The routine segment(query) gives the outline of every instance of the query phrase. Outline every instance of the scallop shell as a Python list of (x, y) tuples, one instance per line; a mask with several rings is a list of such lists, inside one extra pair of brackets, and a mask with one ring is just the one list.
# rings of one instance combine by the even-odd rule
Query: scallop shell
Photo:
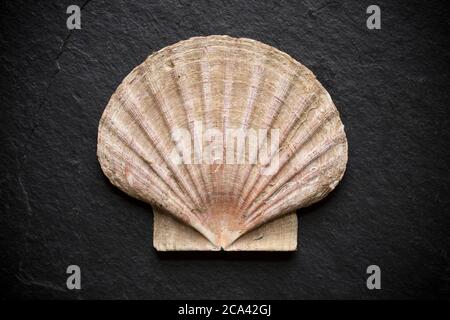
[[(255, 40), (223, 36), (194, 37), (167, 47), (151, 55), (128, 75), (112, 96), (101, 118), (98, 133), (98, 158), (103, 171), (113, 184), (131, 196), (156, 206), (197, 230), (213, 244), (226, 249), (241, 236), (267, 222), (320, 200), (333, 190), (344, 174), (347, 161), (347, 140), (338, 112), (328, 93), (316, 79), (312, 72), (287, 54)], [(226, 161), (226, 154), (238, 156), (237, 149), (229, 149), (227, 129), (268, 133), (257, 137), (256, 155), (245, 147), (241, 163)], [(279, 144), (275, 152), (266, 156), (266, 162), (260, 160), (261, 152), (273, 142)], [(216, 158), (206, 161), (200, 157), (207, 148), (216, 147)], [(210, 129), (217, 134), (205, 138), (204, 134)], [(250, 144), (250, 133), (243, 139)], [(177, 138), (176, 129), (184, 134)]]

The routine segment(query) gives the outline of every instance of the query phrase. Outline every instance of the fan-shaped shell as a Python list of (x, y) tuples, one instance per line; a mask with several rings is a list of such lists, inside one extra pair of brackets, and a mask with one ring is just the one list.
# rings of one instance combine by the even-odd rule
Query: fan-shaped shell
[[(307, 206), (325, 197), (337, 184), (343, 176), (347, 160), (347, 141), (339, 115), (328, 93), (307, 68), (283, 52), (254, 40), (224, 36), (194, 37), (167, 47), (151, 55), (128, 75), (112, 96), (100, 121), (98, 136), (98, 156), (102, 169), (111, 182), (129, 195), (155, 205), (196, 229), (215, 245), (225, 248), (242, 235), (268, 221), (299, 208)], [(245, 148), (243, 164), (225, 162), (226, 154), (237, 154), (228, 150), (226, 130), (230, 128), (259, 132), (269, 129), (269, 134), (258, 137), (257, 156)], [(215, 143), (214, 138), (223, 139), (219, 157), (215, 161), (195, 163), (195, 156)], [(277, 134), (272, 132), (278, 132), (277, 165), (272, 162), (269, 166), (258, 161), (265, 142), (269, 144), (277, 138)], [(184, 161), (177, 163), (175, 155), (190, 149), (181, 150), (175, 129), (181, 129), (192, 143), (188, 158), (194, 162)], [(199, 134), (198, 125), (205, 130), (213, 128), (224, 134), (206, 138)], [(274, 153), (267, 159), (274, 160)], [(245, 141), (250, 143), (249, 134)]]

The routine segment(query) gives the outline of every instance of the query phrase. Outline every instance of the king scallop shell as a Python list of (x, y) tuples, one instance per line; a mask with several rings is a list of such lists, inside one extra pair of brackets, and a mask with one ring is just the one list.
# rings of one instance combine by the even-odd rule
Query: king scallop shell
[(97, 155), (103, 171), (113, 184), (131, 196), (147, 202), (197, 230), (214, 245), (225, 249), (246, 233), (270, 221), (320, 200), (336, 187), (344, 173), (347, 161), (347, 142), (342, 122), (329, 94), (307, 68), (285, 53), (255, 40), (225, 36), (191, 37), (152, 54), (126, 77), (112, 96), (101, 118), (98, 131)]

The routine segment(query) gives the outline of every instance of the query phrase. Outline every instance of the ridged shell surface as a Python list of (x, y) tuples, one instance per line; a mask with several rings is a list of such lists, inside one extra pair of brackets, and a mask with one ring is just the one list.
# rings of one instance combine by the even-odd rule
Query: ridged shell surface
[[(347, 141), (339, 114), (328, 93), (307, 68), (285, 53), (254, 40), (224, 36), (194, 37), (167, 47), (151, 55), (125, 78), (111, 98), (100, 120), (97, 153), (103, 171), (113, 184), (131, 196), (161, 208), (197, 230), (215, 245), (225, 248), (245, 233), (271, 220), (320, 200), (333, 190), (344, 174), (347, 161)], [(245, 147), (256, 141), (257, 149), (243, 148), (241, 162), (226, 161), (227, 155), (236, 160), (238, 156), (238, 139), (227, 131), (244, 133)], [(212, 156), (204, 160), (205, 149)], [(272, 144), (276, 147), (276, 152), (270, 154)], [(262, 162), (263, 149), (266, 156)]]

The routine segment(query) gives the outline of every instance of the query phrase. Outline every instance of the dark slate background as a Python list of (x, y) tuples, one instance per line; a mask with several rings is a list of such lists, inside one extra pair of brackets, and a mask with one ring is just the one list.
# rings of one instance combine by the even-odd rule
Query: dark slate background
[[(0, 121), (1, 155), (1, 214), (0, 249), (1, 297), (6, 298), (52, 298), (75, 299), (104, 298), (348, 298), (352, 299), (409, 298), (450, 298), (449, 223), (449, 54), (447, 50), (449, 11), (436, 1), (411, 2), (375, 1), (382, 8), (382, 30), (366, 29), (366, 9), (373, 1), (203, 1), (86, 1), (55, 1), (1, 1), (1, 116)], [(96, 158), (97, 127), (101, 114), (111, 95), (124, 77), (153, 51), (191, 36), (225, 34), (256, 39), (285, 51), (309, 67), (330, 92), (341, 114), (349, 142), (349, 161), (346, 175), (336, 190), (320, 204), (300, 211), (300, 247), (297, 253), (184, 253), (158, 254), (152, 247), (152, 214), (149, 206), (132, 199), (110, 185), (102, 173)], [(82, 29), (69, 32), (66, 27), (66, 7), (71, 4), (82, 5)], [(82, 273), (82, 291), (66, 290), (66, 267), (71, 264), (80, 265)], [(373, 263), (382, 268), (382, 290), (369, 291), (366, 287), (366, 267)]]

